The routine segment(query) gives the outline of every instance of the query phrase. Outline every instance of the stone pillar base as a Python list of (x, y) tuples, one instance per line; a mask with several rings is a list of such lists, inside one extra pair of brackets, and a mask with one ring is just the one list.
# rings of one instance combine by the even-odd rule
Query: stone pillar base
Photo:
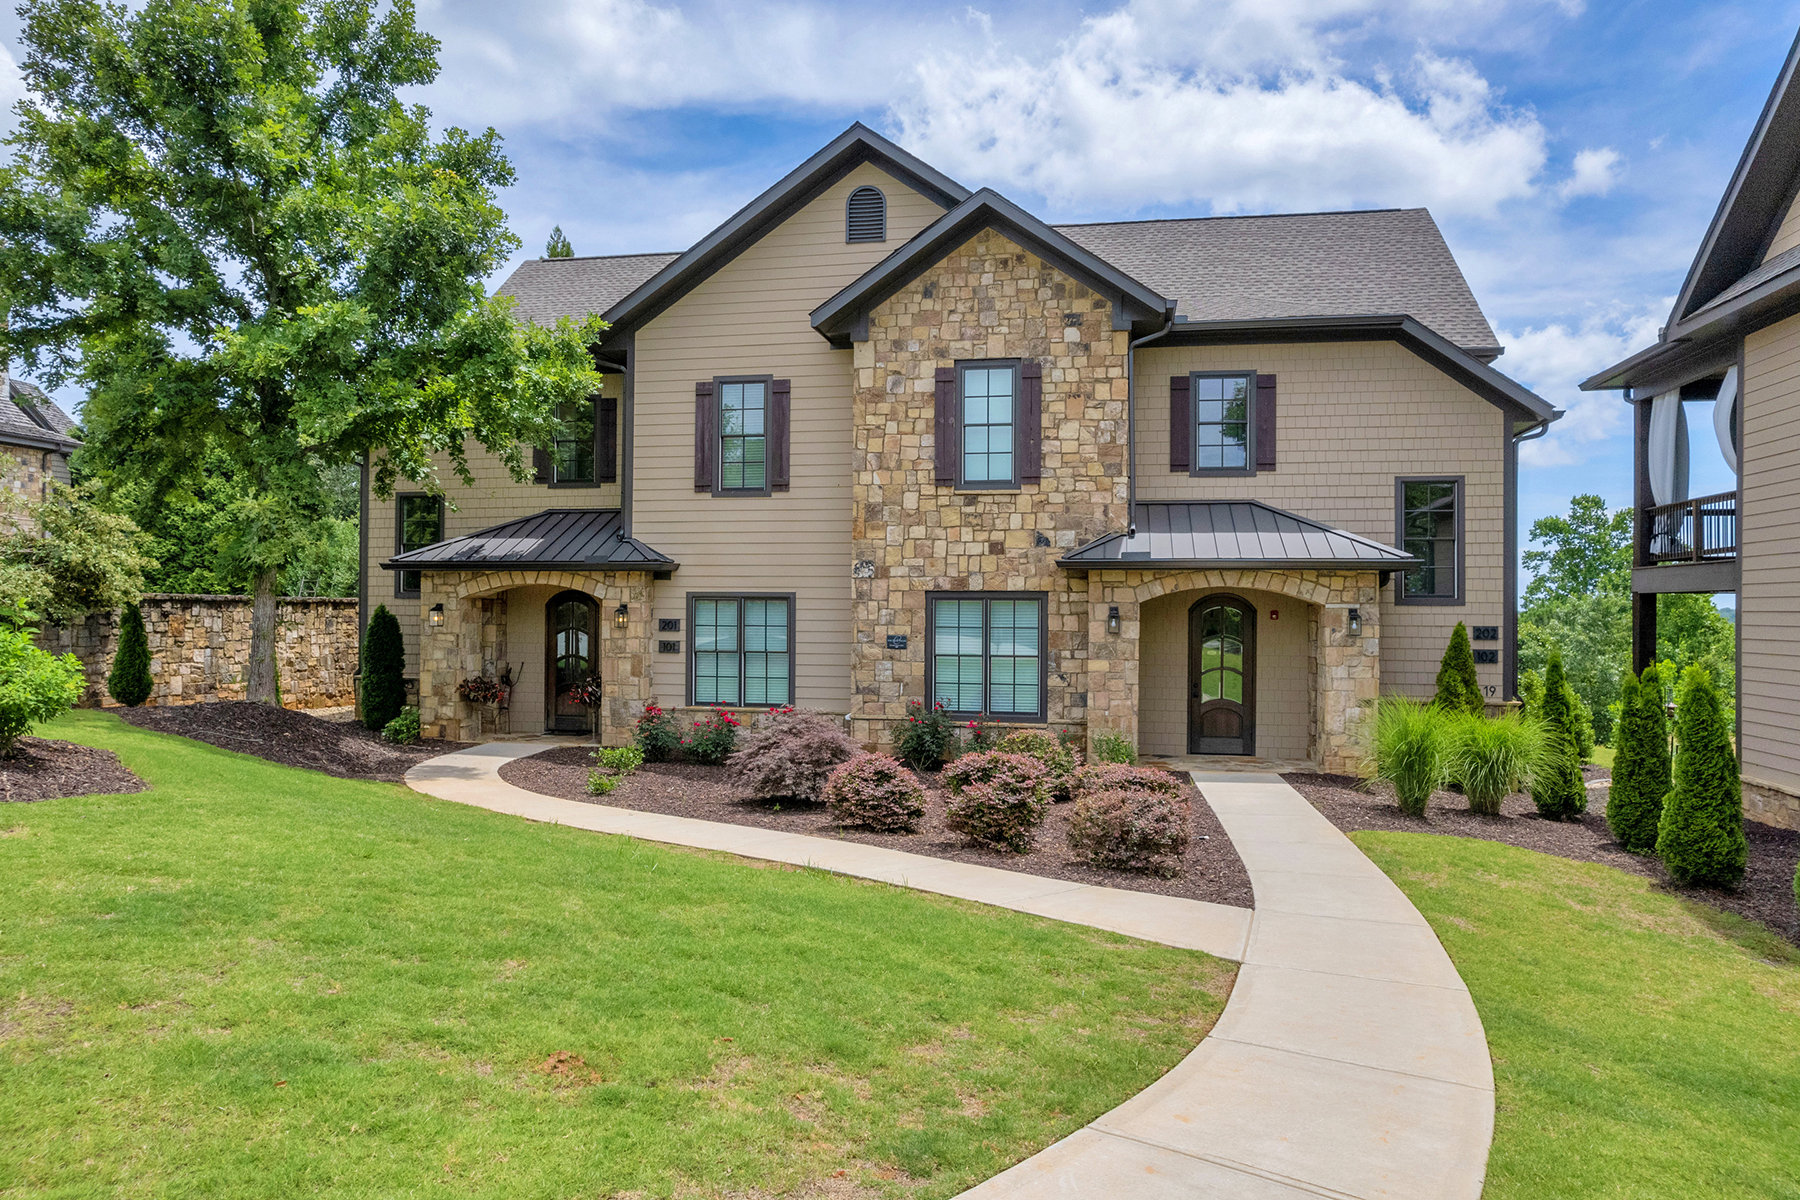
[(1741, 781), (1744, 818), (1785, 829), (1800, 830), (1800, 796), (1774, 785), (1744, 777)]

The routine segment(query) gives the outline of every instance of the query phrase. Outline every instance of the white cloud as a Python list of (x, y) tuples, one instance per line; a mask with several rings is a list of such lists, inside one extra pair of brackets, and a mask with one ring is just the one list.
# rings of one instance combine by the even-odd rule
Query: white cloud
[(1537, 468), (1573, 466), (1610, 452), (1604, 443), (1626, 430), (1630, 411), (1618, 391), (1580, 392), (1579, 382), (1651, 344), (1674, 299), (1670, 297), (1599, 313), (1574, 326), (1558, 323), (1499, 334), (1507, 349), (1502, 361), (1508, 373), (1566, 412), (1547, 435), (1521, 446), (1521, 464)]
[(1621, 160), (1620, 154), (1610, 147), (1580, 150), (1574, 157), (1572, 175), (1558, 186), (1558, 193), (1566, 199), (1582, 196), (1605, 196), (1617, 182), (1616, 169)]

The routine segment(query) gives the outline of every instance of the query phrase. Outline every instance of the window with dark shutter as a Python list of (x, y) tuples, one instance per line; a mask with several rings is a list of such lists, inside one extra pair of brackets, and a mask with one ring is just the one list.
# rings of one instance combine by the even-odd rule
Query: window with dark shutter
[(1277, 465), (1276, 446), (1276, 416), (1277, 376), (1270, 374), (1258, 374), (1256, 378), (1255, 437), (1256, 467), (1257, 471), (1274, 471)]
[(714, 386), (712, 380), (696, 381), (694, 464), (694, 490), (698, 492), (712, 492), (715, 480), (715, 454), (717, 443), (717, 410), (714, 401)]
[(791, 380), (777, 379), (772, 382), (768, 424), (769, 483), (772, 490), (784, 491), (789, 489), (790, 459)]
[(549, 450), (538, 447), (532, 447), (532, 458), (534, 473), (534, 483), (543, 484), (550, 484), (553, 480), (553, 473), (552, 456)]
[(1170, 468), (1172, 472), (1187, 473), (1190, 469), (1193, 437), (1192, 430), (1192, 413), (1190, 401), (1190, 378), (1186, 375), (1171, 377), (1169, 382), (1170, 402)]
[(1015, 438), (1018, 479), (1020, 483), (1035, 483), (1041, 481), (1042, 435), (1041, 407), (1042, 395), (1042, 365), (1034, 360), (1028, 360), (1021, 365), (1019, 402), (1015, 431)]
[(618, 398), (604, 396), (598, 399), (595, 435), (595, 477), (597, 482), (606, 483), (616, 482), (618, 477)]
[(848, 198), (846, 212), (846, 241), (850, 243), (869, 242), (884, 242), (886, 238), (886, 203), (884, 193), (872, 186), (863, 186), (855, 189)]
[(960, 448), (957, 415), (956, 372), (954, 368), (940, 368), (935, 373), (934, 440), (934, 468), (935, 482), (942, 486), (954, 486), (957, 479), (957, 465)]

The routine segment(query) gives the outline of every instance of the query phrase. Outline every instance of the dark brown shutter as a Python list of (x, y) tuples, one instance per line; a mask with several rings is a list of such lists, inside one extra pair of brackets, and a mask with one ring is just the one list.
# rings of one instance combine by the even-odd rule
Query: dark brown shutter
[(1256, 469), (1260, 471), (1271, 471), (1276, 469), (1277, 427), (1277, 376), (1272, 374), (1257, 374), (1256, 379), (1256, 406), (1255, 427), (1256, 449)]
[(1027, 360), (1022, 364), (1019, 412), (1015, 424), (1015, 451), (1019, 482), (1024, 483), (1040, 482), (1043, 438), (1041, 412), (1042, 384), (1042, 365), (1036, 360)]
[(618, 478), (617, 450), (618, 444), (618, 401), (616, 397), (600, 396), (596, 401), (595, 442), (594, 448), (595, 480), (600, 483), (616, 482)]
[(1170, 404), (1170, 471), (1186, 473), (1190, 470), (1193, 435), (1192, 412), (1190, 398), (1190, 376), (1184, 375), (1171, 378), (1169, 382)]
[(956, 399), (956, 373), (954, 368), (939, 367), (935, 374), (935, 413), (934, 418), (935, 460), (935, 483), (945, 486), (954, 486), (957, 478), (957, 458), (960, 446), (959, 422)]
[(548, 484), (553, 481), (552, 464), (552, 456), (550, 452), (542, 448), (534, 447), (532, 451), (532, 461), (535, 474), (534, 482), (540, 484)]
[(784, 379), (773, 380), (769, 416), (769, 473), (771, 489), (781, 491), (789, 490), (790, 465), (791, 381)]
[(714, 397), (714, 383), (710, 380), (697, 382), (695, 386), (696, 404), (695, 415), (694, 476), (694, 491), (710, 493), (713, 489), (715, 476), (715, 461), (718, 443), (718, 412)]

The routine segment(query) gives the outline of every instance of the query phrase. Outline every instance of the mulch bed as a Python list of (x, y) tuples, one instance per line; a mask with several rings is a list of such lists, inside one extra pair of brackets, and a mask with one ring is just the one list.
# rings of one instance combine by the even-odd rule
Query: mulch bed
[(122, 719), (141, 728), (182, 736), (284, 765), (311, 769), (342, 778), (400, 782), (408, 769), (420, 761), (464, 747), (467, 743), (425, 739), (411, 745), (388, 744), (358, 723), (321, 719), (305, 712), (242, 700), (184, 705), (111, 709)]
[(585, 790), (590, 761), (587, 747), (561, 747), (502, 765), (499, 777), (522, 789), (560, 798), (850, 841), (1087, 884), (1179, 897), (1247, 908), (1253, 903), (1250, 879), (1221, 825), (1186, 775), (1180, 775), (1192, 814), (1192, 837), (1180, 874), (1171, 879), (1094, 867), (1076, 860), (1067, 847), (1066, 832), (1072, 804), (1053, 804), (1029, 854), (998, 853), (968, 846), (962, 836), (944, 828), (944, 810), (948, 796), (931, 774), (920, 775), (927, 791), (927, 811), (918, 833), (890, 834), (836, 826), (825, 805), (750, 799), (724, 781), (724, 767), (679, 763), (646, 764), (606, 797), (594, 797)]
[(0, 759), (0, 802), (25, 802), (97, 794), (104, 795), (134, 793), (147, 790), (148, 784), (125, 767), (113, 752), (68, 742), (28, 737), (19, 738), (15, 759)]
[[(1499, 816), (1470, 814), (1465, 797), (1447, 792), (1434, 793), (1424, 819), (1404, 816), (1384, 784), (1369, 788), (1353, 777), (1316, 774), (1289, 774), (1282, 776), (1342, 831), (1383, 830), (1435, 833), (1497, 841), (1578, 861), (1600, 863), (1656, 880), (1660, 889), (1764, 924), (1790, 940), (1800, 943), (1800, 911), (1793, 892), (1796, 865), (1800, 860), (1800, 832), (1744, 821), (1749, 850), (1743, 885), (1733, 890), (1678, 886), (1670, 881), (1657, 858), (1628, 853), (1614, 840), (1605, 820), (1607, 788), (1589, 788), (1589, 809), (1576, 821), (1551, 821), (1539, 817), (1528, 795), (1507, 796)], [(1588, 780), (1606, 779), (1610, 772), (1594, 767), (1584, 768)]]

